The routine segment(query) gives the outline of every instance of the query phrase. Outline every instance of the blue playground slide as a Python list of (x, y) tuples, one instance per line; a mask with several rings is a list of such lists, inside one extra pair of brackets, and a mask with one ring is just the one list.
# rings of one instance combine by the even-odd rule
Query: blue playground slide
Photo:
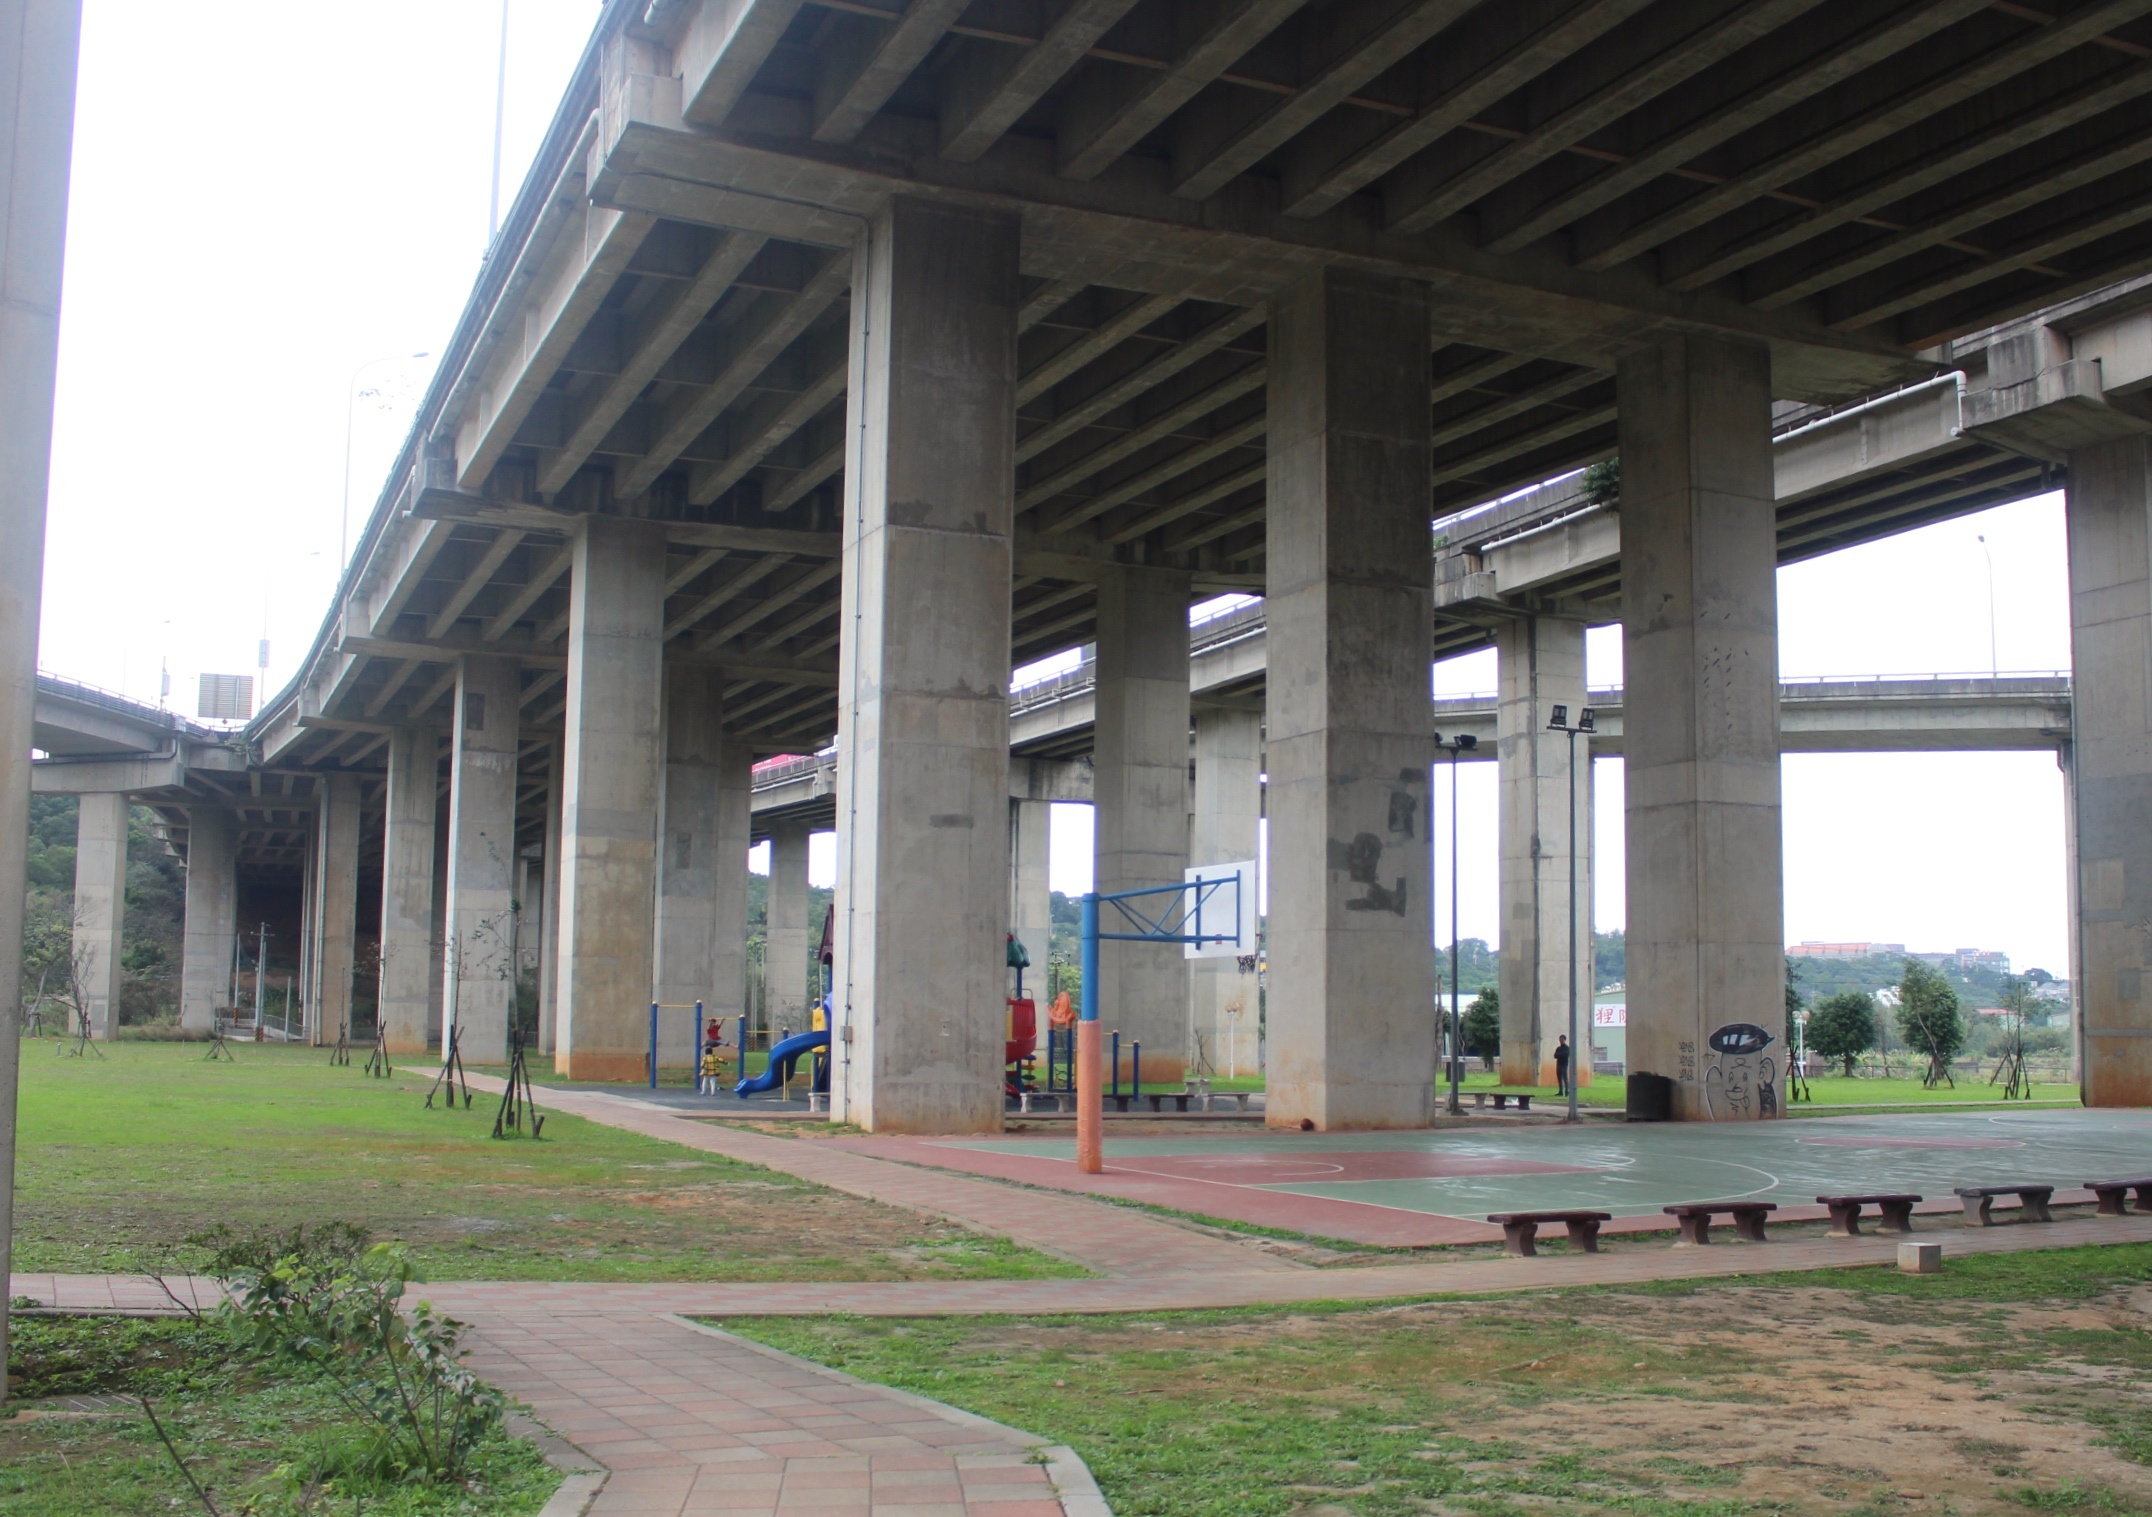
[(829, 1046), (829, 1035), (826, 1029), (799, 1033), (783, 1040), (772, 1049), (767, 1067), (763, 1073), (743, 1079), (735, 1087), (735, 1095), (742, 1098), (778, 1088), (788, 1079), (793, 1065), (802, 1056)]

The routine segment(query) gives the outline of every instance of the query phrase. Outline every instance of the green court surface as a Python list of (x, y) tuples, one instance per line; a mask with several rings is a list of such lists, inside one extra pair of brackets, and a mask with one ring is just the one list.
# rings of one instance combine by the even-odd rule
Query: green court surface
[[(1104, 1176), (1078, 1176), (1070, 1139), (906, 1140), (904, 1158), (1034, 1183), (1104, 1193), (1185, 1211), (1370, 1243), (1445, 1243), (1480, 1234), (1490, 1211), (1586, 1208), (1663, 1223), (1661, 1207), (1683, 1201), (1752, 1198), (1812, 1209), (1818, 1194), (1912, 1191), (1949, 1206), (1956, 1186), (2024, 1181), (2053, 1184), (2064, 1194), (2091, 1180), (2152, 1174), (2152, 1112), (2074, 1109), (1986, 1113), (1860, 1115), (1798, 1121), (1633, 1125), (1593, 1121), (1582, 1125), (1470, 1123), (1418, 1132), (1327, 1134), (1201, 1131), (1186, 1136), (1107, 1136)], [(1480, 1224), (1460, 1234), (1457, 1222)]]

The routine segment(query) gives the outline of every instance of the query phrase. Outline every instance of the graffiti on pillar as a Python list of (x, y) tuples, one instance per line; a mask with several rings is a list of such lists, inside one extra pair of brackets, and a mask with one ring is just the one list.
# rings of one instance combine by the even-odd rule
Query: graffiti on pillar
[(1381, 881), (1380, 868), (1385, 844), (1373, 834), (1364, 832), (1356, 835), (1350, 843), (1342, 845), (1332, 842), (1333, 868), (1341, 862), (1350, 882), (1365, 889), (1345, 902), (1346, 910), (1358, 912), (1380, 911), (1402, 916), (1406, 913), (1408, 886), (1405, 876), (1398, 876), (1387, 886)]
[[(1381, 864), (1388, 843), (1370, 831), (1356, 834), (1349, 843), (1329, 842), (1329, 868), (1344, 871), (1351, 886), (1359, 888), (1344, 904), (1348, 911), (1388, 913), (1402, 917), (1406, 914), (1409, 894), (1406, 874), (1394, 874), (1386, 884)], [(1424, 776), (1405, 769), (1388, 789), (1386, 827), (1390, 842), (1409, 841), (1416, 838), (1420, 800), (1411, 787), (1424, 782)]]
[(1764, 1052), (1775, 1040), (1773, 1034), (1757, 1024), (1737, 1023), (1720, 1026), (1706, 1040), (1715, 1058), (1704, 1071), (1704, 1097), (1707, 1116), (1741, 1119), (1777, 1116), (1776, 1062)]

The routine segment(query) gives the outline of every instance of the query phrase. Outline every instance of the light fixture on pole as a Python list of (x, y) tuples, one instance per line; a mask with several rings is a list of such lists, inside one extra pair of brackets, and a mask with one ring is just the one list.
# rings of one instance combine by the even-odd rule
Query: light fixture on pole
[[(1565, 1122), (1578, 1122), (1578, 1067), (1580, 1063), (1577, 935), (1578, 917), (1578, 858), (1576, 737), (1595, 732), (1595, 712), (1591, 707), (1580, 708), (1575, 725), (1569, 723), (1567, 705), (1552, 705), (1548, 730), (1566, 733), (1569, 748), (1568, 873), (1568, 1045), (1570, 1053), (1567, 1077), (1567, 1111)], [(1585, 752), (1589, 763), (1589, 744)]]
[(348, 561), (348, 529), (351, 461), (356, 401), (362, 392), (356, 389), (359, 377), (365, 370), (383, 363), (420, 359), (431, 356), (428, 350), (407, 354), (387, 355), (364, 361), (353, 370), (347, 382), (347, 422), (343, 469), (339, 548), (339, 575)]
[(1435, 747), (1449, 755), (1450, 779), (1450, 879), (1451, 933), (1449, 956), (1450, 1009), (1446, 1056), (1448, 1060), (1447, 1080), (1448, 1086), (1447, 1113), (1461, 1116), (1460, 1076), (1462, 1053), (1460, 987), (1459, 933), (1458, 797), (1456, 764), (1459, 754), (1476, 750), (1477, 736), (1470, 734), (1457, 734), (1447, 743), (1439, 732), (1434, 735)]

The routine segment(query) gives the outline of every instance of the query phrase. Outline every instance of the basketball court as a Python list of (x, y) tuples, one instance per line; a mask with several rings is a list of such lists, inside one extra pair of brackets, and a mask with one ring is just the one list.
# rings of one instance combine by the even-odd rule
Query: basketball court
[(1970, 1114), (1854, 1116), (1730, 1124), (1627, 1124), (1594, 1120), (1578, 1127), (1485, 1121), (1416, 1132), (1340, 1134), (1198, 1130), (1187, 1135), (1107, 1136), (1105, 1174), (1085, 1177), (1076, 1171), (1074, 1137), (847, 1139), (841, 1144), (892, 1159), (1153, 1204), (1175, 1210), (1364, 1244), (1398, 1246), (1462, 1243), (1500, 1238), (1484, 1217), (1496, 1211), (1588, 1208), (1612, 1212), (1616, 1231), (1669, 1225), (1660, 1208), (1675, 1202), (1749, 1198), (1776, 1201), (1783, 1220), (1822, 1216), (1818, 1194), (1885, 1191), (1918, 1193), (1929, 1199), (1923, 1210), (1957, 1211), (1953, 1187), (2018, 1181), (2054, 1183), (2057, 1203), (2090, 1199), (2077, 1190), (2084, 1181), (2152, 1173), (2152, 1111), (2045, 1110)]

